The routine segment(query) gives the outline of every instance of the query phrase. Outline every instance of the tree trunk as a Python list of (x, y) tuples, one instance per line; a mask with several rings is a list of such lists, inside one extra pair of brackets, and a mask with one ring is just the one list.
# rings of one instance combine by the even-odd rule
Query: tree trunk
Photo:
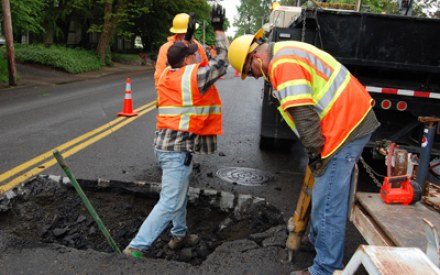
[(9, 80), (9, 86), (17, 86), (16, 77), (16, 69), (14, 49), (13, 38), (12, 26), (12, 22), (10, 8), (10, 4), (9, 0), (2, 0), (3, 17), (4, 31), (6, 43), (7, 51), (8, 66)]
[(97, 49), (97, 53), (101, 61), (101, 64), (105, 65), (105, 61), (110, 44), (111, 41), (113, 37), (114, 31), (116, 26), (115, 25), (113, 11), (113, 1), (111, 0), (107, 0), (104, 4), (104, 20), (103, 29), (98, 42)]

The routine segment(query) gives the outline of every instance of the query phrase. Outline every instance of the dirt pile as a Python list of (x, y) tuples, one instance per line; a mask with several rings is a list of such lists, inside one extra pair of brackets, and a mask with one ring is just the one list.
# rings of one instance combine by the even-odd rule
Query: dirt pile
[[(39, 177), (0, 199), (0, 227), (4, 232), (12, 234), (25, 241), (55, 243), (78, 249), (92, 249), (105, 252), (113, 251), (74, 189), (70, 185), (65, 183), (65, 178)], [(146, 257), (160, 258), (200, 265), (216, 247), (225, 242), (247, 238), (251, 235), (255, 236), (275, 226), (284, 224), (283, 217), (279, 210), (260, 199), (212, 190), (191, 189), (188, 208), (187, 223), (191, 232), (199, 234), (201, 241), (196, 247), (172, 251), (166, 245), (170, 238), (169, 230), (165, 230), (148, 253)], [(145, 218), (153, 207), (158, 197), (159, 186), (117, 182), (79, 181), (87, 196), (118, 246), (123, 249), (134, 236)], [(258, 243), (258, 239), (252, 239)]]

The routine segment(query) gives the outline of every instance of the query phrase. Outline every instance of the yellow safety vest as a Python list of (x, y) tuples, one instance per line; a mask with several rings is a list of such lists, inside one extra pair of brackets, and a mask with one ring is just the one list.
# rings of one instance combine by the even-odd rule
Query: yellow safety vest
[(299, 136), (292, 118), (287, 111), (288, 108), (309, 105), (319, 114), (322, 134), (325, 139), (325, 143), (321, 153), (322, 158), (326, 158), (332, 154), (341, 146), (351, 133), (362, 121), (372, 107), (372, 99), (362, 84), (341, 64), (329, 54), (307, 43), (292, 41), (274, 43), (274, 54), (269, 66), (270, 79), (274, 90), (273, 94), (280, 102), (278, 109), (285, 120), (294, 132)]

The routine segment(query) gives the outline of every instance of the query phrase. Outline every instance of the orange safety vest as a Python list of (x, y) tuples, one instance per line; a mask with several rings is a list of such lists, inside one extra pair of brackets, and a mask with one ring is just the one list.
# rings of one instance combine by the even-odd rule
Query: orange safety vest
[(176, 70), (171, 69), (171, 67), (167, 67), (160, 78), (157, 89), (158, 91), (158, 100), (157, 129), (170, 129), (178, 131), (190, 132), (200, 135), (217, 135), (223, 133), (222, 128), (221, 100), (218, 94), (217, 88), (213, 85), (202, 95), (199, 90), (197, 83), (197, 71), (200, 64), (192, 64), (180, 68)]
[(286, 41), (274, 43), (273, 57), (269, 65), (269, 75), (274, 90), (273, 94), (280, 102), (278, 109), (289, 126), (299, 136), (292, 118), (287, 111), (288, 108), (299, 106), (310, 105), (319, 114), (321, 131), (325, 141), (321, 154), (322, 158), (326, 158), (335, 152), (345, 141), (353, 130), (360, 124), (372, 107), (372, 99), (362, 84), (340, 63), (329, 54), (309, 44), (295, 41)]
[[(159, 50), (158, 55), (156, 60), (154, 78), (156, 86), (157, 84), (160, 76), (164, 70), (167, 66), (167, 54), (168, 50), (174, 43), (178, 41), (177, 39), (177, 35), (167, 37), (168, 41), (161, 46)], [(192, 42), (194, 43), (198, 46), (198, 50), (197, 52), (198, 56), (196, 56), (196, 62), (199, 63), (208, 63), (208, 58), (205, 51), (204, 47), (197, 40), (193, 39)]]

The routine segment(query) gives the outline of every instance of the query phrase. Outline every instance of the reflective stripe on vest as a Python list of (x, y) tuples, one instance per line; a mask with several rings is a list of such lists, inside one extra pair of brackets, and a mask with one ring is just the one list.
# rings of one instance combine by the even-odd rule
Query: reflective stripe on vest
[[(221, 101), (214, 85), (202, 96), (197, 85), (197, 74), (198, 64), (192, 64), (184, 67), (174, 72), (169, 72), (165, 69), (165, 73), (161, 78), (159, 82), (158, 89), (159, 98), (158, 103), (157, 127), (160, 129), (167, 128), (182, 131), (187, 131), (203, 135), (221, 134)], [(167, 82), (162, 81), (166, 76)], [(176, 81), (172, 81), (173, 77)]]
[[(192, 70), (197, 67), (194, 65), (190, 65), (185, 67), (185, 71), (182, 78), (182, 100), (183, 106), (192, 106), (192, 91), (191, 80)], [(180, 111), (181, 118), (179, 128), (180, 130), (189, 131), (190, 114), (186, 113), (182, 110), (183, 111)]]
[[(285, 48), (278, 51), (274, 56), (275, 59), (284, 55), (300, 55), (300, 57), (306, 58), (317, 63), (314, 68), (324, 74), (328, 79), (327, 83), (318, 91), (313, 90), (311, 82), (307, 80), (302, 79), (287, 81), (279, 85), (277, 88), (279, 92), (274, 92), (274, 96), (279, 100), (282, 106), (290, 101), (300, 101), (304, 99), (300, 105), (306, 105), (305, 103), (313, 104), (315, 109), (321, 118), (326, 114), (340, 94), (345, 88), (350, 79), (350, 73), (341, 65), (339, 63), (333, 71), (329, 69), (329, 67), (314, 54), (310, 54), (295, 48)], [(285, 59), (280, 59), (273, 65), (272, 74), (275, 67), (285, 62), (290, 62)], [(312, 99), (310, 99), (310, 95), (312, 95)], [(310, 69), (311, 66), (306, 66)]]
[[(371, 98), (368, 94), (351, 75), (348, 70), (328, 54), (310, 45), (298, 42), (279, 42), (274, 45), (274, 55), (269, 66), (271, 82), (275, 84), (273, 94), (280, 102), (279, 110), (283, 118), (294, 132), (299, 136), (293, 120), (289, 113), (285, 109), (290, 107), (310, 105), (320, 116), (322, 133), (326, 140), (322, 153), (323, 158), (331, 155), (357, 126), (371, 108), (370, 102)], [(353, 119), (345, 119), (334, 113), (338, 110), (331, 110), (335, 104), (342, 111), (348, 111), (353, 114)], [(301, 75), (293, 76), (290, 81), (288, 73), (295, 74), (295, 68), (290, 65), (298, 66), (302, 68), (296, 71)], [(351, 104), (358, 108), (343, 107), (345, 103)], [(350, 98), (359, 96), (359, 100), (353, 102)], [(335, 119), (342, 121), (331, 122)], [(338, 101), (343, 93), (345, 95)], [(326, 117), (328, 113), (332, 114)]]
[(274, 57), (286, 55), (294, 55), (311, 61), (312, 64), (314, 64), (318, 72), (320, 72), (328, 78), (330, 78), (332, 73), (332, 68), (328, 65), (322, 60), (315, 55), (313, 55), (309, 53), (302, 49), (290, 47), (286, 47), (279, 50)]

